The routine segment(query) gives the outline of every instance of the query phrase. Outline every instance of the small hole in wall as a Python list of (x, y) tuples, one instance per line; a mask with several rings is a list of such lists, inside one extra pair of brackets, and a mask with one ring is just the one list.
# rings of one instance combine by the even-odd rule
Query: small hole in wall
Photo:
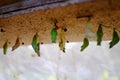
[(66, 42), (69, 43), (69, 41)]
[(1, 32), (3, 32), (3, 29), (1, 29)]
[(5, 32), (2, 28), (1, 31), (1, 32)]
[(65, 27), (64, 32), (67, 32), (67, 29)]
[(43, 42), (40, 43), (43, 44)]
[(24, 42), (22, 42), (22, 45), (24, 45)]

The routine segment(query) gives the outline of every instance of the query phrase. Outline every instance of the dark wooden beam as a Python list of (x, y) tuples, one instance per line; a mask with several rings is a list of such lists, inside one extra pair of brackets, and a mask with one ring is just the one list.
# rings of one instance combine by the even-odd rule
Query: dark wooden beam
[(3, 18), (15, 15), (20, 14), (28, 13), (31, 12), (43, 9), (46, 9), (56, 7), (68, 5), (70, 4), (83, 2), (88, 1), (94, 1), (92, 0), (25, 0), (23, 1), (14, 3), (14, 4), (9, 5), (1, 7), (0, 8), (0, 18)]

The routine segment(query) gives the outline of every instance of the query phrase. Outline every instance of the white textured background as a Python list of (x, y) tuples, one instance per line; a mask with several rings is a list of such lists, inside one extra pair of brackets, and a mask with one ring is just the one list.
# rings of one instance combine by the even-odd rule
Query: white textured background
[(108, 46), (109, 41), (104, 41), (101, 47), (97, 46), (96, 47), (96, 42), (90, 42), (90, 46), (85, 50), (86, 51), (80, 52), (80, 45), (81, 47), (82, 43), (66, 43), (66, 53), (62, 53), (59, 49), (58, 44), (47, 44), (41, 45), (41, 51), (40, 49), (41, 55), (41, 57), (37, 57), (37, 56), (34, 52), (31, 46), (22, 46), (15, 50), (16, 51), (11, 52), (11, 48), (9, 48), (8, 53), (7, 55), (3, 55), (3, 49), (0, 49), (0, 80), (120, 80), (120, 43), (115, 46), (111, 49), (109, 49), (109, 44)]

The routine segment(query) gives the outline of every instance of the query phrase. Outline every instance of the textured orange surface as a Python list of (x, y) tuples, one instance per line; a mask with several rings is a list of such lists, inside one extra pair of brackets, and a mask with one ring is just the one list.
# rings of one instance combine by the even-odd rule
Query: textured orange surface
[[(58, 24), (56, 24), (60, 27), (66, 27), (67, 29), (66, 36), (66, 40), (72, 42), (78, 41), (77, 42), (84, 40), (83, 39), (85, 30), (87, 19), (88, 18), (75, 18), (78, 17), (88, 15), (93, 15), (92, 20), (92, 25), (93, 23), (92, 29), (95, 34), (98, 27), (100, 23), (108, 27), (103, 27), (104, 33), (104, 40), (110, 40), (112, 37), (112, 28), (116, 28), (117, 29), (119, 34), (120, 34), (120, 9), (119, 0), (113, 0), (115, 1), (110, 4), (109, 4), (108, 0), (97, 0), (99, 1), (91, 2), (79, 3), (77, 4), (61, 7), (50, 9), (38, 11), (27, 14), (19, 15), (3, 19), (0, 19), (0, 26), (7, 32), (4, 32), (1, 40), (0, 41), (0, 47), (2, 46), (4, 42), (8, 39), (10, 46), (13, 46), (17, 37), (18, 36), (19, 36), (21, 40), (21, 45), (23, 41), (26, 44), (24, 45), (31, 44), (32, 38), (35, 33), (38, 32), (40, 38), (40, 42), (47, 43), (51, 43), (51, 38), (50, 33), (52, 28), (54, 24), (53, 18), (55, 18), (58, 20)], [(57, 43), (59, 40), (58, 38)], [(59, 37), (59, 34), (58, 35)]]

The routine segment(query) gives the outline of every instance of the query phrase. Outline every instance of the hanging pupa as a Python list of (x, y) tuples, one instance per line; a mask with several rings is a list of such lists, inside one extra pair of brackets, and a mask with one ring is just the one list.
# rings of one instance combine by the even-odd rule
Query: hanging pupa
[(85, 36), (87, 38), (94, 38), (95, 40), (96, 36), (91, 30), (92, 25), (91, 20), (90, 18), (89, 18), (86, 25)]
[(12, 51), (13, 51), (19, 47), (20, 45), (20, 41), (18, 36), (16, 40), (16, 41), (13, 47), (12, 46)]
[(56, 24), (55, 22), (54, 26), (51, 31), (51, 37), (52, 43), (56, 43), (57, 35), (57, 31)]
[(59, 44), (60, 51), (61, 49), (65, 54), (65, 39), (66, 41), (65, 34), (63, 27), (60, 32), (59, 39), (60, 39)]
[(87, 25), (86, 23), (85, 36), (83, 41), (83, 45), (81, 46), (81, 50), (79, 51), (82, 51), (88, 47), (89, 46), (89, 42), (88, 38), (96, 38), (96, 35), (91, 31), (91, 27), (92, 23), (91, 22), (91, 18), (88, 18)]
[(109, 48), (111, 48), (116, 45), (119, 41), (120, 39), (118, 34), (115, 30), (115, 27), (113, 30), (112, 41), (108, 44), (110, 45)]
[(103, 35), (103, 33), (102, 24), (99, 25), (96, 35), (97, 33), (97, 45), (99, 45), (100, 46), (102, 41)]
[(8, 44), (8, 40), (4, 43), (3, 48), (3, 52), (5, 56), (7, 54)]
[(39, 56), (40, 56), (39, 47), (40, 46), (38, 41), (39, 37), (38, 33), (36, 33), (33, 38), (32, 41), (32, 46), (34, 50), (37, 54)]
[(89, 42), (88, 38), (84, 38), (83, 45), (81, 47), (81, 51), (82, 51), (88, 47), (89, 43)]

